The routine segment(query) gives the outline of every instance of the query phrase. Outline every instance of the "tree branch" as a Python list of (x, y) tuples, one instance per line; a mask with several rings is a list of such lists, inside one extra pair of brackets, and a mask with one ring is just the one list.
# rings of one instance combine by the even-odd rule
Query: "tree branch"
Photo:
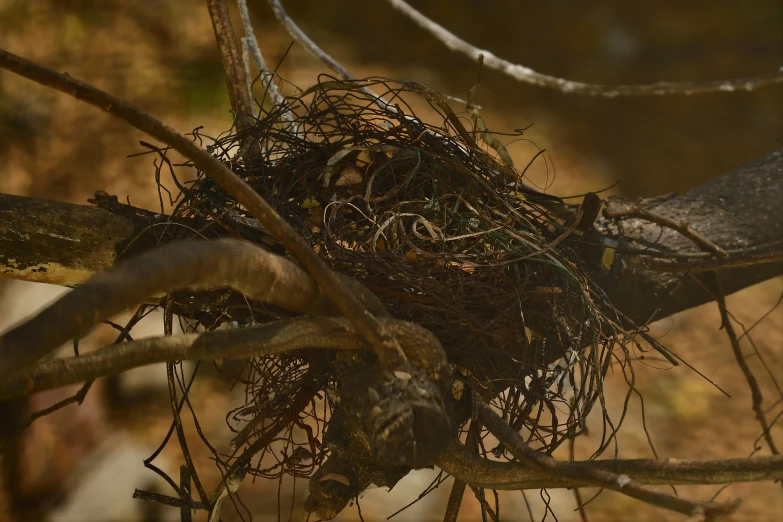
[[(703, 289), (712, 287), (711, 272), (684, 272), (695, 262), (709, 263), (712, 271), (718, 271), (721, 285), (727, 295), (783, 273), (783, 264), (778, 255), (783, 247), (783, 214), (780, 210), (780, 203), (783, 199), (783, 149), (756, 160), (690, 190), (683, 195), (639, 201), (638, 206), (688, 226), (728, 255), (717, 259), (709, 257), (691, 238), (672, 228), (660, 225), (643, 217), (628, 217), (629, 201), (609, 199), (603, 215), (596, 223), (596, 229), (602, 238), (601, 243), (617, 250), (614, 265), (607, 271), (601, 264), (602, 248), (587, 248), (585, 266), (593, 278), (606, 292), (615, 307), (639, 324), (664, 318), (684, 310), (712, 301), (714, 297)], [(733, 261), (755, 256), (759, 262), (766, 257), (773, 262), (748, 266), (732, 266)], [(647, 266), (655, 264), (656, 270), (648, 270)]]
[[(708, 460), (642, 459), (616, 460), (599, 460), (576, 462), (581, 465), (617, 474), (624, 474), (643, 484), (650, 485), (672, 485), (725, 484), (739, 482), (759, 482), (783, 479), (783, 455)], [(457, 478), (479, 487), (504, 490), (592, 487), (588, 481), (562, 477), (555, 477), (535, 466), (513, 462), (492, 461), (472, 453), (459, 442), (453, 439), (439, 456), (437, 466)]]
[[(265, 301), (290, 311), (322, 316), (340, 313), (315, 281), (300, 267), (287, 259), (270, 253), (252, 243), (230, 239), (214, 241), (194, 241), (176, 242), (134, 258), (96, 276), (44, 309), (38, 315), (0, 337), (0, 382), (20, 369), (27, 367), (64, 343), (83, 336), (95, 324), (112, 316), (154, 294), (190, 288), (233, 288), (252, 300)], [(344, 276), (340, 276), (345, 287), (350, 289), (362, 305), (377, 316), (388, 315), (374, 295), (356, 281)]]
[(0, 194), (0, 276), (15, 279), (68, 286), (74, 286), (84, 282), (97, 272), (112, 267), (117, 259), (119, 245), (134, 235), (137, 226), (129, 220), (103, 209), (35, 198)]
[[(0, 388), (0, 400), (73, 384), (123, 372), (136, 367), (163, 362), (171, 363), (184, 360), (205, 361), (220, 359), (242, 359), (256, 356), (277, 354), (312, 348), (340, 350), (367, 350), (371, 348), (346, 318), (320, 318), (303, 316), (250, 327), (151, 338), (110, 345), (90, 353), (78, 356), (42, 362), (15, 376)], [(426, 329), (413, 323), (382, 317), (379, 322), (399, 340), (407, 356), (420, 367), (434, 375), (448, 372), (448, 362), (437, 338)]]
[(121, 100), (83, 83), (0, 49), (0, 67), (4, 68), (41, 84), (68, 94), (122, 119), (136, 128), (169, 145), (189, 159), (251, 213), (303, 266), (311, 274), (338, 309), (356, 325), (360, 333), (371, 342), (379, 359), (386, 368), (406, 368), (407, 363), (397, 341), (381, 329), (375, 317), (366, 310), (339, 278), (310, 247), (300, 235), (256, 192), (218, 159), (169, 126)]
[(694, 501), (646, 488), (638, 481), (623, 473), (617, 473), (596, 468), (582, 463), (558, 461), (549, 455), (535, 450), (526, 443), (514, 428), (509, 425), (485, 403), (480, 402), (478, 406), (479, 416), (490, 431), (514, 457), (525, 463), (535, 466), (542, 470), (563, 478), (582, 481), (591, 486), (615, 491), (655, 506), (692, 516), (700, 513), (706, 515), (710, 521), (715, 516), (723, 516), (731, 514), (739, 506), (736, 502), (721, 504), (710, 501), (706, 502)]
[(762, 87), (783, 82), (783, 66), (777, 71), (756, 77), (704, 82), (686, 82), (682, 83), (662, 82), (644, 85), (606, 85), (590, 84), (568, 80), (542, 74), (522, 65), (512, 63), (499, 57), (488, 51), (480, 49), (450, 32), (415, 9), (403, 0), (388, 0), (393, 7), (413, 21), (420, 27), (431, 34), (448, 48), (467, 56), (476, 62), (483, 54), (484, 66), (503, 73), (517, 81), (570, 94), (580, 94), (612, 98), (620, 96), (636, 96), (681, 94), (686, 95), (757, 90)]
[[(639, 205), (688, 224), (729, 254), (725, 258), (713, 259), (680, 233), (644, 219), (619, 217), (628, 202), (609, 199), (605, 215), (596, 221), (595, 231), (584, 236), (587, 243), (605, 245), (617, 252), (613, 267), (608, 271), (601, 262), (605, 246), (584, 246), (583, 264), (595, 283), (602, 287), (618, 310), (639, 324), (665, 317), (714, 300), (704, 289), (710, 272), (696, 272), (698, 262), (719, 273), (722, 287), (727, 295), (783, 273), (783, 261), (757, 264), (765, 258), (774, 259), (783, 244), (783, 213), (779, 212), (779, 204), (783, 199), (783, 151), (779, 151), (747, 164), (678, 196), (641, 201)], [(133, 208), (122, 205), (112, 214), (102, 209), (0, 194), (0, 273), (7, 277), (68, 285), (84, 281), (90, 273), (104, 270), (113, 264), (118, 247), (145, 224), (124, 216), (135, 214)], [(734, 261), (758, 257), (752, 266), (731, 266)], [(695, 265), (694, 274), (683, 271)], [(645, 268), (655, 263), (655, 271)]]
[(220, 54), (226, 79), (227, 88), (232, 109), (236, 112), (240, 129), (247, 128), (247, 119), (253, 115), (250, 93), (247, 87), (247, 81), (230, 17), (228, 4), (227, 0), (207, 0), (207, 6), (214, 30), (216, 41)]

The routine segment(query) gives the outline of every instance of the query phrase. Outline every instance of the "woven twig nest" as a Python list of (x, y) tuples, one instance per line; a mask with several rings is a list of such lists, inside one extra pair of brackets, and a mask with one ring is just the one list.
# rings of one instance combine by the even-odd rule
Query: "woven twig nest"
[[(464, 408), (457, 421), (464, 424), (470, 417), (471, 392), (480, 394), (502, 409), (506, 420), (535, 446), (549, 452), (576, 430), (596, 400), (613, 350), (633, 338), (609, 319), (613, 311), (581, 271), (577, 248), (583, 236), (571, 228), (577, 208), (523, 187), (523, 173), (514, 170), (506, 154), (496, 154), (497, 142), (474, 114), (459, 118), (438, 95), (416, 84), (383, 81), (345, 82), (326, 80), (265, 115), (241, 134), (231, 133), (215, 141), (211, 148), (292, 223), (331, 267), (362, 282), (376, 294), (394, 317), (417, 323), (432, 331), (444, 346), (457, 378), (450, 393)], [(268, 466), (255, 465), (256, 475), (309, 474), (323, 459), (321, 423), (329, 421), (328, 406), (319, 413), (312, 399), (318, 390), (339, 385), (331, 355), (317, 352), (257, 358), (242, 378), (247, 382), (247, 405), (231, 414), (232, 427), (248, 421), (236, 441), (263, 451), (271, 441), (259, 439), (262, 425), (289, 426), (276, 440), (286, 440), (284, 456)], [(192, 237), (242, 237), (278, 253), (285, 253), (264, 228), (209, 179), (203, 177), (181, 191), (171, 222), (186, 226), (167, 226), (164, 241)], [(177, 294), (175, 310), (188, 320), (189, 327), (248, 326), (288, 316), (287, 312), (224, 291)], [(412, 96), (422, 97), (443, 118), (439, 127), (423, 123), (403, 100)], [(394, 108), (382, 107), (360, 89), (368, 85), (385, 88), (384, 98), (396, 100)], [(291, 434), (308, 417), (318, 421), (303, 440)]]

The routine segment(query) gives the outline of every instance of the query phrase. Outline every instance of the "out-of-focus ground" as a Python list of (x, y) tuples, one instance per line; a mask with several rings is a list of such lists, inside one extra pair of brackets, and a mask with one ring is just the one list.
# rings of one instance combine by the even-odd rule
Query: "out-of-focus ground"
[[(614, 192), (636, 197), (685, 189), (781, 147), (783, 93), (779, 86), (748, 93), (605, 100), (565, 95), (522, 85), (486, 70), (476, 98), (491, 129), (502, 131), (534, 125), (524, 136), (549, 152), (557, 177), (537, 163), (530, 174), (536, 183), (561, 196), (599, 189), (620, 181)], [(758, 1), (750, 5), (729, 0), (680, 2), (640, 1), (475, 2), (466, 0), (419, 2), (413, 4), (466, 39), (501, 56), (549, 74), (598, 84), (721, 79), (769, 72), (781, 66), (783, 7), (776, 1)], [(185, 132), (203, 125), (203, 134), (215, 136), (232, 125), (220, 64), (203, 1), (0, 0), (0, 46), (86, 81), (135, 104)], [(135, 487), (171, 493), (141, 462), (160, 443), (171, 423), (163, 369), (153, 366), (122, 377), (125, 400), (120, 407), (105, 398), (105, 383), (98, 381), (85, 402), (35, 422), (23, 437), (24, 476), (19, 478), (29, 520), (45, 511), (49, 520), (174, 520), (177, 510), (158, 511), (130, 497)], [(0, 71), (0, 192), (84, 203), (98, 188), (150, 209), (159, 209), (151, 156), (125, 157), (141, 151), (142, 134), (71, 98)], [(747, 456), (761, 431), (750, 408), (750, 394), (720, 324), (716, 306), (706, 305), (653, 325), (652, 333), (732, 396), (728, 398), (688, 368), (658, 369), (653, 361), (636, 362), (637, 388), (644, 397), (648, 432), (659, 456), (686, 458)], [(302, 28), (357, 76), (375, 75), (412, 79), (463, 99), (476, 78), (476, 65), (449, 51), (381, 2), (284, 1)], [(215, 447), (225, 449), (231, 436), (223, 417), (242, 400), (242, 394), (214, 371), (198, 381), (191, 396), (203, 431)], [(751, 333), (760, 356), (749, 356), (772, 416), (781, 411), (771, 374), (783, 381), (783, 312), (777, 307)], [(745, 499), (733, 521), (776, 521), (783, 517), (783, 496), (780, 484), (738, 484), (723, 490), (718, 499)], [(0, 281), (0, 331), (35, 311), (63, 290), (43, 285)], [(417, 497), (435, 475), (424, 470), (407, 478), (390, 493), (374, 490), (359, 499), (364, 520), (381, 520)], [(615, 494), (604, 493), (586, 507), (590, 520), (683, 520)], [(783, 288), (780, 277), (730, 297), (730, 310), (748, 327), (774, 307)], [(263, 2), (251, 1), (261, 46), (269, 63), (278, 63), (289, 43)], [(277, 520), (277, 484), (246, 483), (239, 492), (254, 520)], [(632, 396), (629, 415), (618, 440), (624, 458), (652, 456), (640, 418), (638, 398)], [(307, 87), (324, 68), (295, 44), (278, 71), (296, 86)], [(440, 520), (451, 480), (396, 519), (400, 520)], [(187, 434), (208, 492), (220, 476), (191, 428)], [(528, 520), (527, 508), (520, 492), (502, 493), (501, 520)], [(571, 491), (549, 491), (558, 520), (578, 520)], [(611, 376), (605, 387), (609, 409), (618, 417), (627, 388), (620, 374)], [(155, 463), (175, 477), (181, 460), (177, 445), (171, 443)], [(587, 457), (601, 435), (597, 418), (592, 432), (577, 442), (577, 457)], [(117, 333), (103, 326), (82, 343), (82, 350), (111, 342)], [(524, 165), (536, 150), (529, 142), (518, 142), (509, 148), (518, 164)], [(38, 410), (73, 392), (69, 390), (35, 396), (27, 407)], [(460, 520), (481, 520), (476, 500), (467, 492)], [(296, 481), (294, 520), (302, 520), (306, 481)], [(544, 518), (543, 504), (537, 492), (527, 492), (535, 521)], [(680, 494), (708, 498), (719, 487), (682, 487)], [(289, 482), (279, 502), (284, 520), (292, 503)], [(161, 320), (152, 318), (134, 332), (159, 333)], [(11, 500), (0, 493), (0, 520), (9, 519)], [(356, 507), (347, 509), (339, 520), (360, 520)], [(236, 510), (227, 505), (224, 520), (239, 520)], [(772, 436), (783, 442), (783, 431), (777, 424)], [(743, 345), (747, 355), (754, 353), (746, 338)]]

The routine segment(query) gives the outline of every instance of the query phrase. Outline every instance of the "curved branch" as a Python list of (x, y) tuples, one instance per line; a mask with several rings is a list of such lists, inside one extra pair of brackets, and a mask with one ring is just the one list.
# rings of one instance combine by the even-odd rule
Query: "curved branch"
[[(247, 242), (229, 239), (214, 241), (188, 241), (171, 244), (127, 261), (108, 271), (101, 273), (41, 311), (38, 315), (0, 337), (0, 380), (31, 364), (69, 340), (83, 336), (95, 324), (112, 316), (154, 294), (190, 288), (233, 288), (253, 300), (261, 300), (295, 312), (317, 315), (337, 315), (338, 311), (316, 283), (306, 272), (292, 262)], [(344, 286), (351, 289), (363, 305), (377, 315), (388, 315), (375, 296), (353, 279), (342, 277)]]
[(620, 96), (639, 96), (679, 94), (684, 95), (745, 91), (752, 91), (768, 85), (783, 83), (783, 66), (777, 71), (755, 77), (703, 82), (688, 82), (682, 83), (664, 82), (642, 85), (604, 85), (576, 82), (542, 74), (522, 65), (512, 63), (499, 57), (488, 51), (480, 49), (450, 32), (415, 9), (403, 0), (388, 0), (393, 7), (413, 21), (421, 28), (430, 33), (448, 48), (467, 56), (476, 62), (482, 54), (484, 66), (499, 71), (520, 82), (551, 89), (570, 94), (580, 94), (612, 98)]
[[(250, 327), (152, 338), (111, 345), (81, 356), (43, 362), (15, 376), (0, 389), (0, 400), (73, 384), (119, 373), (137, 367), (156, 363), (189, 360), (239, 359), (256, 356), (277, 354), (312, 348), (343, 350), (367, 350), (371, 348), (356, 332), (351, 323), (344, 318), (297, 317)], [(448, 364), (445, 353), (436, 337), (426, 329), (415, 324), (389, 318), (381, 318), (379, 323), (399, 340), (408, 358), (436, 378), (448, 375)]]
[[(598, 460), (575, 462), (579, 465), (617, 474), (624, 474), (643, 484), (650, 485), (674, 485), (725, 484), (739, 482), (754, 482), (771, 481), (783, 479), (783, 455), (709, 460), (642, 459), (620, 460)], [(501, 490), (566, 488), (592, 487), (588, 481), (554, 476), (537, 467), (514, 462), (491, 461), (474, 454), (457, 441), (451, 441), (440, 455), (437, 463), (440, 468), (457, 478), (478, 487)]]
[[(392, 369), (405, 367), (407, 363), (397, 341), (381, 329), (375, 317), (366, 310), (339, 278), (310, 247), (291, 225), (286, 222), (261, 196), (218, 159), (169, 126), (123, 101), (93, 87), (0, 49), (0, 66), (19, 75), (70, 95), (122, 119), (136, 128), (169, 145), (189, 159), (200, 169), (249, 211), (303, 266), (315, 279), (339, 310), (356, 325), (361, 335), (371, 342), (379, 359), (385, 367)], [(0, 381), (8, 376), (0, 374)]]

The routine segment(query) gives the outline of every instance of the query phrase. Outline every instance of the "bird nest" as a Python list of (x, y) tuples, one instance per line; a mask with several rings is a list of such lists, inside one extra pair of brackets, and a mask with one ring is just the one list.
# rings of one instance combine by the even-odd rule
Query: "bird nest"
[[(550, 453), (564, 440), (575, 435), (601, 393), (602, 382), (613, 355), (622, 354), (635, 335), (620, 328), (611, 307), (580, 267), (579, 245), (585, 235), (573, 227), (578, 207), (530, 189), (475, 112), (458, 116), (439, 95), (419, 85), (378, 80), (344, 82), (327, 78), (252, 122), (214, 140), (210, 148), (291, 223), (330, 267), (361, 282), (378, 296), (393, 317), (416, 323), (432, 331), (444, 346), (455, 375), (451, 396), (458, 406), (457, 422), (463, 427), (475, 414), (471, 407), (477, 395), (497, 406), (506, 421), (536, 448)], [(316, 402), (318, 392), (337, 385), (333, 353), (314, 351), (252, 359), (239, 378), (247, 384), (246, 405), (228, 414), (229, 425), (238, 432), (233, 445), (245, 455), (260, 455), (250, 471), (264, 477), (307, 476), (324, 460), (323, 429), (330, 419), (330, 401)], [(247, 211), (209, 179), (200, 175), (193, 184), (176, 183), (180, 190), (168, 227), (152, 227), (136, 241), (140, 245), (155, 234), (154, 242), (194, 237), (241, 237), (282, 255), (284, 250)], [(287, 317), (290, 313), (228, 291), (181, 292), (173, 296), (174, 311), (182, 317), (184, 329), (248, 326)], [(426, 123), (418, 118), (406, 100), (423, 99), (436, 114)], [(391, 105), (380, 103), (365, 91), (372, 85)], [(499, 447), (482, 449), (499, 457), (505, 452)], [(268, 451), (273, 441), (283, 442), (274, 452)]]

